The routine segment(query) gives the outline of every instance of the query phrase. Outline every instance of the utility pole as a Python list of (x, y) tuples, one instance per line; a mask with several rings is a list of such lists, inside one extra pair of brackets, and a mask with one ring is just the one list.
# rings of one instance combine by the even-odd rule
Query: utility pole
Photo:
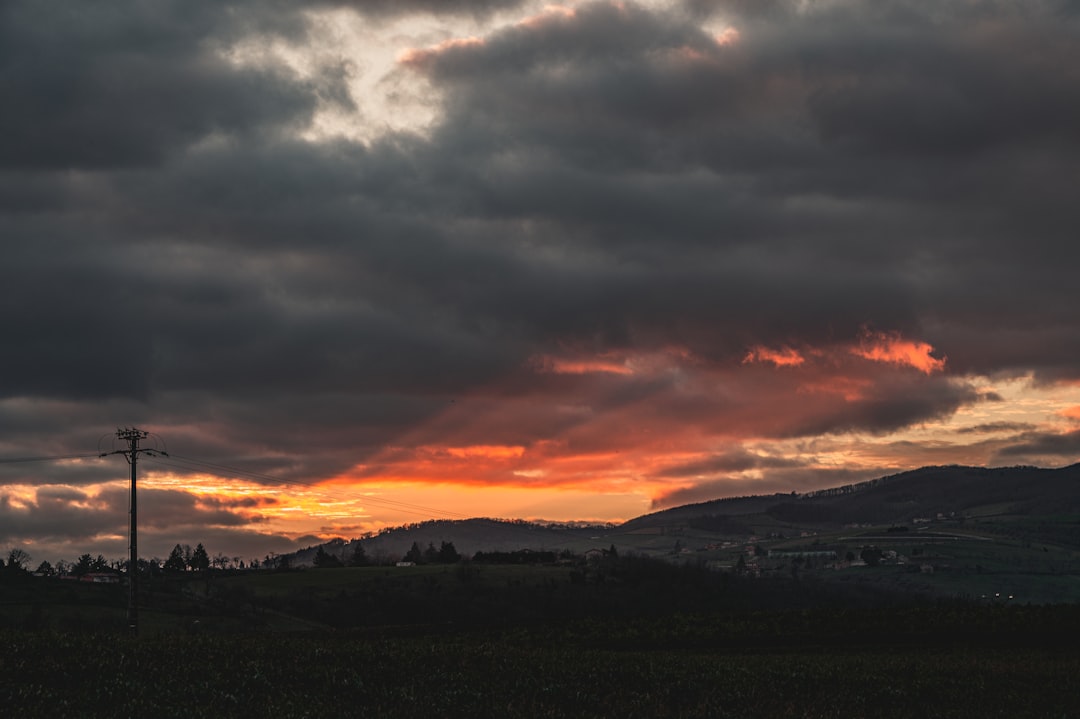
[(128, 621), (129, 629), (133, 634), (138, 635), (137, 592), (138, 563), (137, 540), (137, 496), (136, 492), (137, 460), (139, 454), (158, 455), (169, 456), (164, 451), (148, 448), (140, 448), (138, 444), (149, 436), (148, 432), (132, 427), (130, 428), (118, 428), (116, 432), (117, 438), (128, 443), (128, 449), (110, 452), (102, 455), (123, 454), (130, 465), (130, 500), (129, 549), (128, 577), (129, 583)]

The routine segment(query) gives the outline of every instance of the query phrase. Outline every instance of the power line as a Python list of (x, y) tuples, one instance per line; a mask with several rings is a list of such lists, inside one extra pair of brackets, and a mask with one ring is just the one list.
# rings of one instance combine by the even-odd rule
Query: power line
[(67, 455), (57, 455), (30, 457), (0, 458), (0, 464), (32, 463), (57, 461), (75, 459), (96, 459), (100, 458), (101, 454), (69, 454)]

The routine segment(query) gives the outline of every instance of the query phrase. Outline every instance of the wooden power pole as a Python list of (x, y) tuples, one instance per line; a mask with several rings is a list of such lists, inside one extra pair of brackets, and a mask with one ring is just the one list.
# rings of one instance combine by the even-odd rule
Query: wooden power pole
[(149, 436), (148, 432), (133, 427), (118, 429), (116, 433), (117, 438), (128, 443), (128, 449), (115, 451), (105, 454), (123, 454), (130, 465), (129, 554), (128, 570), (129, 596), (127, 617), (130, 632), (138, 635), (138, 612), (137, 608), (138, 586), (137, 515), (137, 494), (136, 490), (137, 470), (137, 461), (139, 454), (161, 455), (168, 456), (165, 452), (151, 448), (140, 448), (139, 443)]

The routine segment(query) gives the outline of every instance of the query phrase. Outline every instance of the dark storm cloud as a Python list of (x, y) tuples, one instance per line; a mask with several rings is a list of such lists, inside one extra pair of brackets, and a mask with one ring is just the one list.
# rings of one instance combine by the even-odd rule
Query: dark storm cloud
[(791, 436), (797, 436), (865, 430), (879, 435), (931, 419), (948, 417), (962, 406), (979, 402), (982, 398), (968, 385), (939, 378), (934, 380), (918, 382), (887, 379), (875, 386), (873, 392), (852, 402), (806, 417), (791, 429)]
[[(302, 77), (284, 65), (234, 63), (228, 55), (236, 43), (318, 43), (306, 14), (293, 4), (190, 2), (66, 6), (10, 1), (0, 11), (0, 236), (4, 245), (0, 274), (0, 422), (13, 455), (85, 450), (116, 422), (150, 423), (191, 456), (274, 477), (318, 477), (340, 472), (440, 417), (453, 397), (525, 398), (529, 412), (495, 412), (455, 427), (462, 444), (493, 435), (518, 440), (576, 431), (582, 447), (610, 445), (619, 412), (634, 411), (658, 428), (690, 424), (730, 434), (741, 426), (768, 437), (865, 430), (883, 432), (942, 416), (982, 398), (957, 374), (1035, 372), (1043, 380), (1080, 377), (1075, 233), (1080, 217), (1073, 190), (1080, 180), (1080, 18), (1060, 3), (968, 3), (937, 7), (897, 2), (794, 3), (698, 1), (660, 13), (631, 3), (585, 3), (568, 12), (553, 9), (474, 39), (404, 53), (403, 67), (429, 81), (439, 115), (427, 134), (389, 133), (368, 143), (295, 138), (320, 108), (363, 106), (347, 89), (350, 57), (334, 58)], [(714, 395), (676, 392), (686, 377), (737, 367), (751, 345), (835, 346), (853, 341), (868, 324), (925, 340), (948, 357), (947, 376), (857, 370), (869, 386), (852, 402), (837, 394), (803, 396), (800, 382), (752, 376), (760, 395), (725, 389)], [(682, 347), (696, 359), (661, 378), (542, 377), (523, 369), (534, 356), (552, 353), (656, 352)], [(416, 11), (482, 18), (522, 5), (514, 2), (387, 2), (320, 4), (357, 10), (381, 21)], [(95, 467), (1, 467), (5, 481), (87, 484), (116, 472)], [(609, 424), (563, 410), (579, 398)]]
[(0, 494), (0, 514), (3, 518), (0, 542), (12, 542), (24, 537), (41, 537), (51, 539), (89, 539), (99, 534), (115, 530), (117, 523), (107, 505), (97, 498), (75, 490), (65, 489), (42, 488), (37, 491), (35, 499), (28, 503), (17, 501), (7, 493)]
[[(67, 487), (44, 486), (37, 489), (31, 498), (16, 498), (6, 492), (0, 492), (0, 545), (29, 547), (35, 563), (47, 559), (54, 562), (60, 559), (71, 561), (83, 553), (102, 554), (109, 559), (126, 556), (128, 540), (124, 532), (128, 515), (128, 494), (122, 490), (109, 490), (96, 494)], [(196, 496), (182, 491), (145, 489), (140, 490), (140, 548), (146, 557), (165, 557), (174, 545), (203, 543), (212, 556), (223, 551), (240, 555), (246, 560), (252, 556), (262, 557), (266, 552), (292, 551), (297, 545), (286, 536), (265, 532), (259, 509), (276, 503), (273, 499), (227, 499)]]
[[(115, 534), (124, 524), (128, 510), (128, 494), (121, 490), (109, 490), (96, 495), (65, 487), (40, 487), (31, 499), (17, 499), (6, 493), (0, 493), (0, 543), (22, 543), (31, 538), (52, 543), (89, 547), (100, 538)], [(163, 532), (196, 535), (211, 529), (241, 529), (262, 523), (257, 508), (220, 501), (207, 502), (191, 494), (179, 491), (143, 489), (139, 497), (141, 526), (149, 537)]]
[(255, 132), (306, 121), (320, 95), (343, 100), (348, 95), (330, 81), (326, 88), (307, 86), (280, 72), (232, 67), (214, 48), (239, 31), (227, 4), (176, 1), (157, 4), (119, 3), (104, 7), (75, 6), (13, 1), (0, 10), (0, 81), (7, 109), (0, 117), (0, 164), (12, 169), (110, 168), (154, 164), (213, 131), (227, 134)]
[(1062, 433), (1048, 433), (1030, 432), (1018, 436), (1015, 443), (1001, 448), (997, 453), (999, 461), (1016, 463), (1018, 457), (1032, 463), (1044, 463), (1049, 458), (1054, 464), (1073, 463), (1080, 454), (1080, 429)]
[(1013, 422), (993, 422), (962, 428), (955, 430), (958, 434), (982, 434), (1000, 432), (1017, 432), (1031, 430), (1035, 429), (1035, 425), (1029, 423)]
[(737, 472), (752, 469), (773, 469), (805, 466), (805, 462), (788, 458), (760, 456), (744, 450), (737, 450), (731, 452), (688, 463), (666, 468), (658, 473), (660, 476), (673, 478), (688, 477), (694, 477), (704, 475), (714, 475), (726, 472)]
[[(804, 336), (852, 328), (856, 306), (866, 319), (908, 330), (933, 330), (935, 343), (948, 347), (951, 331), (971, 328), (984, 337), (992, 326), (1025, 324), (1032, 312), (1066, 319), (1051, 338), (1061, 341), (1077, 318), (1066, 276), (1077, 252), (1068, 235), (1078, 212), (1064, 190), (1076, 180), (1080, 93), (1066, 68), (1075, 65), (1077, 20), (1045, 5), (1024, 9), (973, 4), (925, 14), (906, 4), (843, 3), (826, 11), (740, 16), (741, 4), (717, 10), (739, 30), (739, 39), (723, 47), (675, 14), (657, 16), (633, 6), (589, 5), (570, 18), (558, 14), (486, 39), (418, 53), (411, 62), (452, 91), (438, 141), (469, 156), (474, 172), (462, 183), (478, 213), (552, 222), (554, 242), (591, 245), (614, 260), (652, 262), (648, 276), (634, 286), (680, 305), (684, 329), (720, 305), (766, 337), (788, 337), (783, 308), (801, 312), (797, 331)], [(955, 352), (958, 369), (997, 370), (1015, 350), (1002, 344), (985, 353)], [(1029, 353), (1017, 365), (1065, 362), (1070, 342), (1037, 359)], [(737, 268), (750, 292), (725, 292), (723, 268)], [(629, 305), (624, 322), (648, 326), (651, 315)], [(720, 280), (702, 287), (682, 260)], [(788, 283), (782, 273), (790, 262), (803, 282)], [(661, 285), (669, 268), (680, 287)], [(878, 286), (873, 293), (855, 283)]]
[(676, 489), (653, 501), (651, 509), (655, 510), (711, 500), (721, 497), (763, 495), (796, 491), (803, 492), (855, 483), (887, 474), (888, 468), (853, 470), (804, 466), (769, 471), (764, 479), (749, 479), (742, 477), (720, 477), (700, 482), (691, 487)]
[(459, 15), (482, 17), (499, 10), (512, 9), (524, 5), (524, 0), (320, 0), (317, 4), (330, 7), (346, 7), (364, 15), (373, 17), (409, 15), (419, 13), (454, 16)]

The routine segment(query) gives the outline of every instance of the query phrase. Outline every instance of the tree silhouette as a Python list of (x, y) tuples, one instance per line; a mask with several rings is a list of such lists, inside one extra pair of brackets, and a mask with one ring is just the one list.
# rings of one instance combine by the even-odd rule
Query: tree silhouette
[(343, 566), (341, 560), (336, 556), (325, 551), (324, 547), (320, 545), (317, 550), (313, 563), (316, 568), (334, 568)]
[(417, 542), (414, 541), (410, 549), (404, 557), (404, 561), (420, 564), (423, 562), (423, 554)]
[(30, 555), (24, 550), (20, 548), (13, 548), (8, 553), (6, 569), (10, 572), (22, 572), (27, 571), (27, 566), (31, 559)]
[(461, 559), (460, 555), (457, 551), (452, 542), (442, 541), (438, 554), (438, 562), (448, 564), (456, 563)]
[(860, 553), (860, 558), (865, 562), (867, 566), (874, 567), (879, 566), (884, 556), (883, 552), (879, 549), (871, 547), (863, 549)]
[(189, 562), (191, 569), (195, 571), (205, 571), (210, 566), (210, 559), (202, 543), (198, 543), (195, 549), (192, 553)]
[(71, 574), (80, 577), (90, 572), (93, 559), (89, 553), (85, 553), (80, 555), (71, 569)]
[(360, 542), (356, 542), (351, 556), (349, 560), (349, 566), (357, 567), (360, 566), (366, 566), (368, 563), (368, 559), (365, 550)]
[(169, 572), (181, 572), (185, 571), (187, 564), (184, 559), (182, 545), (176, 544), (170, 554), (163, 566), (164, 571)]

